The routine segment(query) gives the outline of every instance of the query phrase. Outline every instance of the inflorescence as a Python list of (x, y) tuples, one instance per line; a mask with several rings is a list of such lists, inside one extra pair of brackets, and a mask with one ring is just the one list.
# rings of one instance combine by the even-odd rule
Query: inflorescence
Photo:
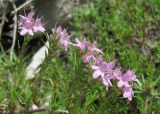
[[(58, 41), (57, 45), (64, 48), (66, 51), (70, 45), (76, 48), (78, 48), (80, 53), (85, 55), (83, 57), (83, 62), (86, 63), (90, 63), (91, 67), (91, 68), (93, 71), (93, 78), (101, 80), (101, 81), (105, 86), (107, 90), (108, 90), (111, 85), (112, 87), (112, 81), (116, 81), (117, 82), (117, 86), (123, 91), (123, 96), (124, 98), (128, 98), (129, 101), (131, 101), (134, 94), (132, 88), (132, 82), (138, 80), (133, 70), (129, 70), (124, 73), (124, 70), (120, 67), (116, 67), (116, 62), (114, 61), (108, 62), (102, 59), (103, 55), (103, 54), (102, 50), (97, 48), (96, 42), (92, 43), (84, 39), (81, 40), (77, 38), (76, 37), (74, 42), (70, 42), (69, 40), (70, 36), (67, 31), (66, 29), (62, 29), (61, 25), (57, 27), (55, 27), (53, 31), (53, 34), (50, 35), (50, 41), (54, 41), (56, 37), (57, 39), (58, 37)], [(24, 36), (25, 35), (29, 35), (33, 36), (35, 32), (44, 32), (45, 30), (42, 23), (40, 18), (37, 18), (36, 20), (32, 17), (36, 14), (34, 12), (30, 12), (27, 16), (24, 16), (20, 15), (20, 24), (19, 22), (20, 28), (20, 35)]]

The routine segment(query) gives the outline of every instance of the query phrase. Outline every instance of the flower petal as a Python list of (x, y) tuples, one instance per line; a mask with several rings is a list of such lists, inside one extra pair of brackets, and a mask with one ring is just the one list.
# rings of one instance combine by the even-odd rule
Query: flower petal
[(97, 70), (98, 68), (98, 66), (91, 66), (93, 70)]
[(96, 70), (95, 72), (94, 70), (93, 77), (93, 78), (97, 78), (102, 74), (100, 70)]
[(124, 82), (123, 81), (119, 81), (117, 85), (120, 89), (124, 84)]
[(28, 30), (28, 34), (32, 36), (33, 36), (33, 31), (32, 30)]
[(20, 35), (23, 36), (27, 34), (27, 29), (23, 28), (25, 29), (23, 29), (20, 31)]

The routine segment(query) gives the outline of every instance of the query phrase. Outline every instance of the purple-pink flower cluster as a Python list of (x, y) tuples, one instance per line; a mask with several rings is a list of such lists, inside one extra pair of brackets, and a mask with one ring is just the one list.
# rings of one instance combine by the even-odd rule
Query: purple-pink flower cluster
[(58, 44), (59, 46), (63, 46), (65, 49), (66, 51), (68, 49), (68, 45), (69, 41), (68, 43), (69, 37), (69, 36), (66, 29), (62, 29), (62, 27), (60, 26), (58, 27), (57, 27), (55, 31), (58, 35), (59, 36), (59, 40)]
[[(91, 67), (93, 71), (93, 78), (96, 79), (100, 79), (101, 81), (105, 86), (107, 90), (108, 90), (111, 85), (112, 87), (112, 82), (115, 81), (117, 82), (117, 86), (123, 91), (123, 97), (126, 98), (131, 101), (134, 94), (133, 95), (132, 85), (132, 81), (136, 81), (137, 79), (135, 74), (132, 70), (128, 70), (125, 74), (121, 67), (116, 67), (116, 62), (114, 61), (108, 62), (104, 60), (103, 59), (103, 53), (101, 49), (97, 48), (96, 42), (91, 43), (85, 39), (79, 40), (81, 39), (76, 38), (74, 42), (69, 42), (70, 35), (68, 34), (66, 29), (62, 29), (62, 28), (63, 27), (59, 26), (54, 29), (54, 34), (51, 34), (50, 36), (50, 40), (53, 41), (56, 39), (54, 38), (58, 38), (58, 43), (57, 45), (64, 48), (66, 50), (68, 49), (69, 45), (71, 45), (78, 48), (80, 52), (83, 56), (83, 62), (86, 63), (90, 63)], [(27, 35), (27, 34), (32, 36), (37, 32), (44, 32), (45, 30), (43, 27), (43, 25), (40, 18), (38, 18), (34, 19), (35, 12), (31, 12), (27, 14), (29, 15), (24, 16), (20, 15), (20, 24), (19, 22), (20, 28), (20, 35), (25, 36), (23, 35)], [(58, 37), (54, 36), (57, 35)]]
[(91, 62), (91, 67), (93, 71), (93, 78), (95, 79), (99, 78), (105, 86), (108, 91), (108, 89), (111, 85), (112, 87), (112, 81), (116, 81), (117, 82), (117, 86), (123, 91), (123, 96), (124, 98), (128, 98), (129, 101), (131, 101), (134, 94), (133, 93), (131, 82), (137, 80), (136, 77), (135, 73), (131, 70), (129, 70), (125, 73), (122, 72), (124, 72), (121, 67), (116, 67), (116, 62), (114, 61), (108, 62), (103, 60), (102, 55), (103, 57), (103, 53), (102, 50), (97, 48), (96, 43), (97, 42), (91, 43), (85, 39), (79, 40), (81, 39), (76, 38), (74, 42), (74, 43), (68, 41), (69, 37), (65, 28), (63, 31), (60, 25), (59, 27), (55, 28), (55, 31), (58, 35), (60, 39), (58, 44), (66, 49), (67, 49), (69, 45), (71, 45), (78, 48), (79, 49), (81, 54), (83, 54), (84, 52), (83, 61), (85, 63)]
[(29, 14), (25, 16), (20, 15), (20, 20), (19, 24), (20, 34), (21, 35), (23, 36), (28, 34), (29, 35), (33, 36), (35, 34), (33, 33), (40, 32), (44, 32), (45, 30), (42, 23), (40, 18), (36, 18), (36, 19), (33, 18), (35, 14), (35, 12), (29, 12), (31, 13), (27, 13)]
[(108, 87), (113, 85), (112, 84), (111, 81), (113, 80), (117, 81), (117, 86), (122, 89), (123, 93), (123, 97), (126, 98), (131, 101), (133, 96), (133, 93), (132, 86), (129, 82), (138, 80), (136, 78), (136, 77), (135, 73), (131, 70), (129, 70), (125, 73), (123, 74), (122, 68), (115, 67), (115, 63), (114, 61), (108, 62), (102, 60), (99, 64), (94, 64), (92, 67), (93, 71), (94, 70), (93, 74), (93, 78), (97, 78), (101, 77), (100, 78), (108, 91)]

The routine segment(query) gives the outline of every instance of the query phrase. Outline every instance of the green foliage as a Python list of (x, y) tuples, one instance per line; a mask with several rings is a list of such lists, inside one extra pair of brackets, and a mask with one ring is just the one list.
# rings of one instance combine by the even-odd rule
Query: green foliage
[[(154, 1), (148, 0), (149, 1), (144, 0), (138, 1), (139, 0), (131, 1), (123, 1), (121, 0), (117, 1), (105, 0), (96, 0), (93, 2), (89, 2), (73, 11), (74, 16), (72, 26), (74, 27), (75, 33), (78, 33), (78, 36), (85, 37), (91, 40), (97, 40), (99, 47), (103, 48), (103, 51), (106, 52), (104, 56), (108, 60), (117, 59), (117, 64), (118, 64), (126, 69), (135, 69), (137, 76), (141, 83), (139, 84), (135, 84), (135, 98), (132, 102), (128, 103), (124, 101), (126, 103), (120, 103), (120, 99), (116, 100), (116, 104), (115, 102), (113, 107), (111, 101), (117, 99), (116, 93), (108, 93), (113, 95), (115, 97), (108, 99), (104, 100), (107, 109), (101, 109), (101, 112), (97, 111), (100, 113), (126, 113), (130, 112), (135, 113), (159, 113), (160, 103), (159, 79), (160, 75), (159, 66), (160, 63), (159, 52), (160, 47), (159, 46), (160, 43), (159, 38), (160, 38), (159, 34), (159, 24), (160, 20), (159, 15), (159, 6), (160, 2), (155, 0)], [(100, 106), (96, 109), (100, 110)], [(103, 99), (103, 97), (100, 98)], [(102, 104), (102, 102), (99, 103)]]

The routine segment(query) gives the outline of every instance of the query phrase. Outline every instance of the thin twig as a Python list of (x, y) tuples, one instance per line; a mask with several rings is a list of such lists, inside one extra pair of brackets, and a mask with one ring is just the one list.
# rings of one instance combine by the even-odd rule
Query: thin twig
[[(8, 4), (7, 2), (4, 6), (4, 2), (5, 1), (1, 0), (0, 3), (1, 4), (3, 9), (2, 12), (3, 13), (1, 18), (0, 29), (0, 41), (2, 37), (2, 30), (6, 20), (7, 20), (6, 17), (6, 9), (8, 5)], [(0, 48), (3, 53), (4, 53), (4, 49), (3, 48), (2, 43), (0, 43)]]
[(23, 8), (32, 2), (34, 0), (29, 0), (27, 1), (21, 5), (12, 12), (12, 14), (16, 13)]
[(17, 15), (16, 6), (14, 2), (12, 2), (13, 7), (15, 12), (14, 15), (14, 23), (13, 36), (12, 45), (10, 51), (10, 59), (14, 58), (13, 57), (13, 53), (15, 45), (16, 40), (17, 26)]
[(2, 20), (0, 24), (0, 39), (2, 35), (2, 29), (6, 19), (6, 11), (4, 11), (2, 16)]

